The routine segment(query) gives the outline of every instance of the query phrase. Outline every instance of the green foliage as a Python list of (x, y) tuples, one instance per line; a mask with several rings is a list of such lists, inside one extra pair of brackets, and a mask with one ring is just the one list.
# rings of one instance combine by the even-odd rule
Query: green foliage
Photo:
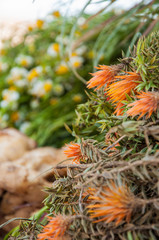
[[(71, 126), (71, 121), (75, 115), (74, 110), (77, 104), (86, 100), (86, 97), (83, 90), (84, 84), (90, 77), (89, 72), (94, 72), (94, 67), (100, 63), (111, 64), (117, 61), (121, 54), (121, 49), (126, 52), (126, 56), (129, 56), (132, 48), (142, 33), (147, 34), (152, 31), (153, 27), (157, 30), (158, 26), (156, 19), (157, 10), (158, 8), (157, 1), (148, 4), (143, 1), (133, 7), (128, 11), (118, 11), (115, 9), (110, 10), (106, 6), (94, 15), (90, 15), (84, 12), (92, 1), (87, 1), (86, 5), (77, 15), (77, 17), (64, 15), (63, 17), (57, 12), (50, 13), (45, 20), (37, 20), (35, 25), (28, 26), (28, 32), (23, 36), (20, 43), (13, 42), (14, 38), (8, 39), (1, 50), (0, 65), (0, 78), (1, 108), (0, 113), (1, 127), (15, 127), (26, 133), (37, 141), (39, 145), (52, 145), (59, 147), (73, 138), (65, 129), (64, 124)], [(135, 60), (142, 70), (143, 80), (146, 74), (144, 71), (145, 65), (140, 63), (144, 57), (148, 61), (148, 54), (152, 54), (157, 50), (158, 46), (150, 47), (151, 42), (144, 43), (147, 52), (143, 51)], [(154, 82), (145, 83), (141, 83), (140, 88), (156, 86), (155, 74), (157, 74), (157, 67), (153, 68), (158, 60), (158, 56), (149, 62), (144, 64), (150, 64), (148, 72), (154, 72)], [(95, 111), (95, 115), (104, 115), (101, 110), (103, 106), (101, 103)], [(93, 129), (95, 135), (98, 131), (96, 125), (88, 130), (90, 133)], [(105, 104), (104, 108), (109, 115), (110, 113), (109, 104)], [(85, 120), (91, 122), (90, 117), (85, 115)], [(108, 5), (113, 7), (114, 0)], [(60, 0), (60, 7), (64, 4)], [(82, 17), (83, 24), (79, 23)], [(130, 44), (130, 49), (127, 48)]]
[(155, 88), (153, 89), (158, 89), (159, 85), (158, 86), (159, 80), (159, 70), (158, 66), (159, 58), (159, 42), (158, 40), (159, 36), (159, 32), (157, 31), (152, 34), (152, 35), (145, 39), (143, 38), (140, 39), (138, 43), (136, 51), (136, 55), (132, 63), (133, 64), (137, 67), (137, 72), (140, 72), (143, 82), (137, 86), (138, 91), (145, 89), (147, 91), (150, 89)]

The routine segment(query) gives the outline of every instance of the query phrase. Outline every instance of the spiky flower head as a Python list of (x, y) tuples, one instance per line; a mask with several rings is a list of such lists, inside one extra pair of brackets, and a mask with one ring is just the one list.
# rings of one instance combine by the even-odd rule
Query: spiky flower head
[(77, 164), (81, 162), (79, 161), (83, 159), (83, 158), (81, 150), (81, 148), (80, 144), (76, 143), (71, 143), (66, 145), (66, 149), (65, 149), (64, 153), (68, 158), (72, 158), (72, 163), (76, 163)]
[[(106, 86), (107, 88), (111, 82), (114, 80), (115, 75), (118, 73), (121, 68), (121, 66), (117, 65), (118, 66), (112, 65), (114, 66), (98, 65), (100, 66), (95, 68), (101, 70), (91, 74), (93, 76), (87, 83), (87, 88), (92, 88), (96, 87), (96, 91), (97, 90), (103, 87), (104, 85), (106, 90)], [(107, 83), (107, 87), (106, 85)]]
[(112, 101), (113, 102), (120, 102), (126, 99), (126, 94), (129, 95), (130, 95), (131, 91), (134, 90), (141, 80), (141, 75), (135, 72), (127, 72), (127, 74), (126, 75), (118, 76), (114, 77), (117, 79), (121, 79), (122, 80), (111, 84), (107, 93), (108, 95)]
[(37, 236), (37, 240), (63, 240), (67, 239), (65, 237), (66, 231), (68, 228), (71, 222), (70, 219), (70, 217), (66, 216), (58, 215), (54, 217), (48, 217), (49, 222), (48, 224), (44, 226), (42, 232)]
[(89, 213), (91, 214), (91, 218), (98, 218), (100, 219), (93, 221), (95, 222), (99, 222), (104, 221), (107, 223), (111, 223), (109, 222), (115, 221), (117, 226), (119, 224), (125, 219), (126, 223), (130, 221), (134, 206), (134, 195), (130, 191), (126, 184), (120, 185), (122, 186), (118, 186), (113, 182), (111, 182), (110, 186), (103, 186), (102, 189), (98, 195), (96, 194), (97, 190), (92, 192), (89, 198), (90, 199), (96, 202), (87, 206), (88, 209), (89, 207)]
[(130, 116), (134, 117), (138, 115), (139, 115), (138, 119), (139, 119), (145, 115), (147, 117), (145, 118), (150, 118), (153, 112), (156, 112), (159, 107), (159, 93), (157, 92), (142, 92), (136, 97), (140, 100), (136, 100), (135, 102), (128, 104), (128, 107), (133, 107), (127, 111), (127, 115)]
[(123, 108), (124, 104), (120, 102), (119, 101), (116, 105), (115, 109), (116, 109), (114, 113), (115, 114), (118, 116), (119, 116), (123, 115), (123, 111), (124, 109)]

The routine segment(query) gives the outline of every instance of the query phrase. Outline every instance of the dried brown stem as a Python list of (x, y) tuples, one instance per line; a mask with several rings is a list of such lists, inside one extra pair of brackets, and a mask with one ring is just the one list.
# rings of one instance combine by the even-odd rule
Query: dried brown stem
[(159, 20), (159, 15), (155, 20), (151, 22), (151, 23), (144, 33), (143, 32), (143, 36), (147, 36), (152, 30), (156, 24), (157, 24)]
[(58, 169), (69, 168), (73, 168), (71, 169), (78, 168), (76, 169), (80, 168), (78, 169), (84, 169), (90, 166), (93, 166), (93, 164), (70, 164), (68, 165), (58, 165), (53, 169)]
[(153, 158), (152, 160), (148, 160), (144, 161), (146, 160), (141, 160), (131, 163), (127, 163), (127, 166), (123, 167), (120, 169), (114, 169), (109, 172), (111, 173), (118, 173), (133, 169), (134, 167), (138, 167), (138, 166), (151, 164), (151, 165), (155, 164), (153, 165), (159, 164), (159, 158)]
[(122, 233), (127, 231), (142, 230), (152, 229), (157, 230), (155, 229), (159, 228), (159, 224), (151, 224), (149, 225), (136, 226), (132, 225), (134, 226), (127, 226), (129, 227), (122, 229), (124, 228), (120, 229), (115, 229), (110, 231), (113, 231), (115, 233), (119, 233), (117, 234)]
[(127, 136), (125, 135), (124, 135), (121, 137), (111, 145), (106, 148), (105, 151), (106, 152), (113, 147), (124, 138)]
[[(54, 168), (53, 169), (53, 170), (56, 169), (70, 168), (75, 169), (73, 168), (80, 169), (85, 169), (89, 167), (92, 167), (98, 165), (99, 161), (98, 163), (84, 164), (76, 164), (62, 165), (58, 165)], [(128, 163), (123, 161), (119, 161), (117, 162), (113, 161), (111, 162), (105, 163), (105, 167), (108, 168), (117, 167), (121, 166), (119, 167), (127, 166), (128, 164)]]
[(92, 15), (86, 20), (84, 24), (89, 24), (87, 23), (96, 17), (101, 13), (108, 7), (113, 3), (110, 3), (110, 4), (106, 6), (93, 15)]
[(141, 203), (143, 205), (154, 203), (159, 202), (159, 198), (155, 198), (153, 199), (139, 199), (136, 201), (140, 204)]
[[(106, 165), (104, 165), (104, 169), (107, 169), (107, 173), (106, 171), (108, 178), (114, 177), (113, 176), (113, 174), (117, 174), (125, 171), (132, 170), (136, 167), (144, 165), (150, 165), (148, 164), (154, 165), (159, 164), (159, 158), (154, 158), (150, 160), (141, 160), (133, 162), (132, 163), (126, 162), (120, 165), (122, 166), (117, 165), (120, 167), (118, 168), (113, 168), (112, 170), (108, 170)], [(97, 177), (95, 173), (103, 167), (103, 164), (101, 167), (101, 165), (89, 172), (88, 177), (89, 177), (88, 181), (86, 181), (79, 187), (83, 187), (88, 185), (89, 183), (94, 181)], [(77, 178), (83, 175), (83, 173), (81, 173), (77, 175), (74, 177)], [(102, 177), (105, 175), (101, 174), (98, 174), (98, 177)]]
[(118, 16), (113, 16), (111, 19), (107, 19), (107, 20), (101, 23), (92, 29), (87, 32), (87, 33), (82, 36), (74, 43), (72, 47), (72, 51), (78, 47), (79, 45), (80, 47), (80, 44), (88, 40), (92, 37), (99, 33), (107, 24), (109, 24), (114, 21), (117, 17)]

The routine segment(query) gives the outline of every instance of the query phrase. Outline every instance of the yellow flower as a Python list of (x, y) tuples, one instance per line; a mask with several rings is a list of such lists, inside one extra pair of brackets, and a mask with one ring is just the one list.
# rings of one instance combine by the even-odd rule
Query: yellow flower
[(36, 70), (35, 68), (31, 70), (28, 75), (27, 78), (29, 81), (32, 81), (32, 79), (39, 76), (39, 74)]
[(66, 64), (62, 63), (58, 66), (57, 66), (55, 71), (57, 75), (62, 75), (68, 73), (69, 69)]
[(77, 61), (76, 60), (73, 64), (74, 67), (77, 68), (81, 66), (81, 63)]
[(16, 91), (17, 87), (16, 89), (16, 86), (10, 86), (9, 89), (10, 90)]
[(58, 54), (60, 50), (60, 45), (58, 43), (54, 43), (49, 46), (47, 51), (48, 55), (53, 56), (51, 57), (56, 57)]
[(59, 84), (55, 85), (53, 89), (56, 95), (61, 95), (64, 91), (63, 85)]
[(78, 94), (77, 94), (73, 96), (72, 100), (77, 103), (80, 103), (82, 100), (82, 95)]
[(50, 100), (50, 104), (53, 105), (54, 105), (58, 102), (58, 98), (51, 98)]
[(43, 27), (44, 21), (40, 19), (39, 18), (36, 22), (36, 26), (40, 29)]
[(28, 27), (28, 31), (32, 31), (33, 29), (33, 28), (30, 24)]
[(53, 50), (56, 50), (54, 51), (59, 52), (59, 44), (58, 43), (54, 43), (52, 46)]
[(15, 121), (19, 120), (19, 113), (17, 112), (15, 112), (11, 114), (11, 118), (12, 122), (17, 122)]
[(11, 85), (14, 83), (13, 79), (12, 78), (8, 78), (7, 81), (8, 84)]
[(82, 57), (76, 56), (74, 56), (70, 58), (70, 63), (74, 68), (78, 68), (81, 67), (82, 64), (84, 60)]
[(79, 27), (82, 27), (80, 28), (84, 30), (88, 28), (88, 24), (84, 23), (86, 24), (83, 24)]
[(6, 54), (6, 50), (2, 48), (1, 50), (0, 48), (0, 55), (4, 56)]
[(28, 63), (26, 59), (22, 59), (21, 64), (21, 65), (25, 67), (28, 66)]
[(27, 55), (20, 54), (20, 55), (16, 57), (15, 62), (18, 64), (22, 65), (24, 67), (30, 67), (28, 66), (32, 65), (33, 61), (33, 58), (31, 56)]
[(9, 95), (5, 94), (4, 96), (3, 94), (3, 100), (8, 101), (9, 99)]
[(72, 52), (71, 56), (73, 57), (77, 56), (77, 53), (76, 52)]
[(54, 17), (59, 18), (60, 16), (60, 12), (58, 11), (54, 11), (52, 14)]
[(52, 88), (52, 83), (51, 82), (48, 82), (44, 83), (44, 88), (46, 92), (49, 92)]
[(75, 36), (78, 37), (82, 36), (81, 35), (81, 32), (77, 30), (75, 32)]

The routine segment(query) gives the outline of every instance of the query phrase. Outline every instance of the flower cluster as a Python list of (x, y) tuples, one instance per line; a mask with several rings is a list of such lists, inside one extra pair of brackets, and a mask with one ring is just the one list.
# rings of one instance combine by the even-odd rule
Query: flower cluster
[[(154, 91), (150, 92), (141, 92), (137, 91), (137, 86), (144, 81), (142, 79), (140, 73), (135, 72), (126, 72), (120, 71), (120, 67), (116, 66), (106, 66), (104, 65), (99, 67), (100, 71), (93, 73), (93, 78), (90, 79), (87, 84), (87, 87), (90, 88), (96, 87), (96, 91), (104, 86), (105, 95), (107, 96), (107, 100), (114, 104), (115, 109), (114, 113), (118, 116), (123, 115), (125, 111), (127, 115), (134, 117), (139, 115), (138, 119), (146, 115), (149, 119), (154, 111), (155, 113), (159, 107), (159, 96), (158, 98), (159, 93)], [(141, 99), (130, 103), (130, 99), (134, 99), (135, 98)], [(126, 111), (128, 107), (133, 107), (127, 111)], [(118, 72), (122, 75), (117, 75)]]
[[(62, 128), (64, 133), (64, 123), (72, 119), (74, 108), (77, 104), (83, 101), (85, 94), (81, 92), (83, 84), (75, 77), (72, 70), (78, 71), (81, 76), (85, 77), (87, 74), (87, 70), (83, 71), (82, 67), (86, 65), (88, 70), (91, 66), (88, 50), (91, 47), (84, 44), (82, 44), (70, 52), (69, 45), (69, 34), (74, 21), (70, 17), (70, 22), (67, 23), (67, 27), (68, 31), (62, 37), (58, 27), (63, 19), (58, 10), (54, 12), (50, 13), (45, 19), (39, 19), (33, 24), (28, 26), (28, 31), (24, 37), (23, 46), (19, 43), (15, 48), (12, 43), (12, 39), (10, 39), (5, 43), (0, 50), (0, 82), (1, 80), (0, 117), (1, 127), (6, 127), (10, 126), (15, 127), (29, 134), (33, 134), (35, 139), (39, 142), (38, 132), (42, 131), (41, 127), (45, 121), (47, 129), (46, 134), (39, 133), (46, 137), (41, 144), (44, 145), (48, 138), (52, 138), (51, 136), (56, 129), (52, 130), (52, 134), (50, 131), (50, 123), (54, 124), (57, 118), (62, 124), (56, 128)], [(84, 30), (79, 26), (80, 37), (82, 35)], [(67, 105), (64, 111), (60, 109)], [(51, 140), (56, 146), (56, 137), (55, 142)], [(75, 36), (77, 39), (79, 36)], [(59, 142), (61, 146), (63, 144)], [(16, 112), (16, 117), (14, 116)]]

